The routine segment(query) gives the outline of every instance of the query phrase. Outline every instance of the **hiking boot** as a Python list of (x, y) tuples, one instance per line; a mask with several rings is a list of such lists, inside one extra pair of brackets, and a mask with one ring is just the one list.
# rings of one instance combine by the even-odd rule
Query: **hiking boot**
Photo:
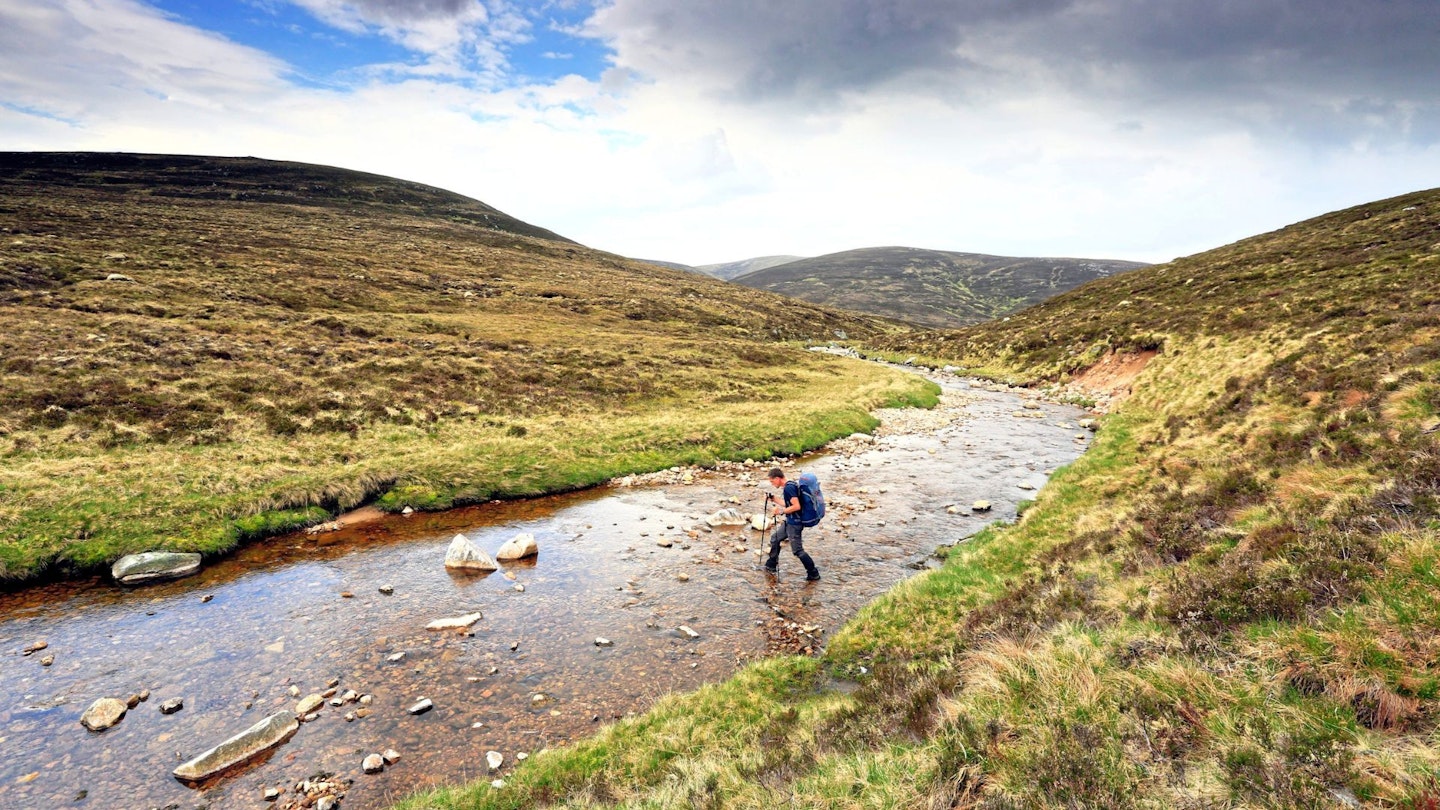
[(817, 581), (821, 579), (821, 574), (817, 571), (809, 573), (806, 577), (806, 581)]
[(773, 576), (777, 574), (777, 568), (773, 566), (767, 565), (763, 565), (762, 567), (765, 572), (766, 573)]

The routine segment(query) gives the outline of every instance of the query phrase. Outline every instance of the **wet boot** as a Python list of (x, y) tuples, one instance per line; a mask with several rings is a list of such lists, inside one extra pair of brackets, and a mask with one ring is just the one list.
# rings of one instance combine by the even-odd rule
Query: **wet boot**
[(806, 579), (810, 581), (820, 580), (820, 573), (809, 554), (803, 551), (796, 555), (804, 567), (807, 573)]

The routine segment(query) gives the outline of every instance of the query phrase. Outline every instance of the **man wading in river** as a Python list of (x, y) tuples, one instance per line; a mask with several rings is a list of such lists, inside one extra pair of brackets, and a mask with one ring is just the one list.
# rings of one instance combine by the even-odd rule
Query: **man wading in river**
[(785, 521), (777, 526), (770, 539), (769, 555), (764, 567), (769, 574), (776, 574), (782, 540), (788, 539), (792, 553), (800, 560), (807, 572), (807, 581), (820, 580), (820, 574), (812, 559), (803, 549), (801, 514), (802, 508), (799, 485), (793, 481), (788, 481), (783, 471), (779, 467), (770, 469), (768, 476), (772, 486), (782, 489), (781, 504), (773, 507), (770, 513), (776, 517), (785, 515)]

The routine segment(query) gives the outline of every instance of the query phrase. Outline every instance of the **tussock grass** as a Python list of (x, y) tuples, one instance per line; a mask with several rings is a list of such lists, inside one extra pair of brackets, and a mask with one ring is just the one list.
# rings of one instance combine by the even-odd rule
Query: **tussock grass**
[[(1061, 382), (1111, 352), (1160, 349), (1125, 402), (1105, 419), (1090, 452), (1055, 475), (1017, 524), (993, 528), (948, 552), (945, 565), (897, 585), (835, 634), (820, 662), (826, 671), (861, 682), (852, 696), (796, 691), (782, 703), (815, 728), (816, 749), (795, 743), (792, 772), (757, 794), (740, 789), (706, 801), (711, 806), (763, 806), (794, 801), (805, 806), (1033, 808), (1112, 807), (1433, 807), (1440, 803), (1440, 750), (1435, 721), (1440, 688), (1440, 402), (1440, 192), (1423, 192), (1332, 214), (1197, 256), (1097, 282), (984, 328), (873, 339), (889, 356), (986, 369), (1014, 380)], [(718, 785), (752, 781), (746, 743), (695, 758)], [(641, 788), (603, 801), (626, 806), (687, 806), (677, 794)], [(590, 762), (589, 779), (615, 772), (608, 762)], [(629, 744), (646, 748), (652, 738), (637, 731)], [(578, 793), (546, 797), (558, 807)]]

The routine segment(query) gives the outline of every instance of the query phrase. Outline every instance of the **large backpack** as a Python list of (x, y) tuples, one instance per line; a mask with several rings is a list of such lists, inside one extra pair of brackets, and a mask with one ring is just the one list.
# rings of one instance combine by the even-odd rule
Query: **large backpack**
[(817, 477), (812, 473), (805, 472), (799, 475), (797, 479), (797, 485), (801, 507), (798, 517), (798, 524), (805, 527), (812, 527), (818, 524), (825, 515), (826, 509), (825, 501)]

